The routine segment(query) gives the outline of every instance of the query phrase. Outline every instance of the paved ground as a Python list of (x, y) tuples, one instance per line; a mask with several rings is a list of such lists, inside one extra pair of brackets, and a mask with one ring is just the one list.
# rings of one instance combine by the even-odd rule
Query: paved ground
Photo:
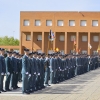
[[(29, 95), (25, 95), (21, 94), (21, 88), (17, 90), (13, 91), (0, 94), (0, 100), (23, 100), (21, 99), (26, 100), (100, 100), (100, 68), (98, 69), (97, 69), (93, 71), (87, 73), (73, 78), (69, 80), (67, 80), (61, 83), (53, 85), (42, 90), (40, 90), (34, 93)], [(18, 85), (21, 86), (21, 84)]]

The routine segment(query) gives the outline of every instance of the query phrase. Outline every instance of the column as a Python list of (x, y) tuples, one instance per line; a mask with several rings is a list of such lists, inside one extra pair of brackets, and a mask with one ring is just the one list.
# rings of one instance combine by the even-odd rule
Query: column
[(19, 43), (20, 47), (20, 54), (24, 53), (22, 51), (23, 48), (22, 45), (22, 34), (24, 33), (20, 32), (20, 45)]
[(67, 54), (67, 46), (68, 48), (67, 41), (67, 32), (65, 32), (65, 54)]
[[(90, 32), (88, 32), (88, 44), (90, 44)], [(90, 55), (90, 48), (88, 46), (88, 55)]]
[(79, 48), (79, 32), (76, 32), (76, 50), (80, 49)]
[(44, 41), (45, 37), (44, 36), (44, 32), (42, 32), (42, 52), (44, 52)]
[(31, 51), (33, 51), (33, 32), (31, 32)]
[(56, 46), (56, 32), (54, 32), (55, 40), (54, 38), (53, 45), (53, 50), (55, 50)]

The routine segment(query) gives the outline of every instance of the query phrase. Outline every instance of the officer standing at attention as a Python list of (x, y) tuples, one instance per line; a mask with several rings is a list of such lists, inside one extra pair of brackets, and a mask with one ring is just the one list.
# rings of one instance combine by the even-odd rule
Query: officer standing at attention
[(4, 84), (3, 86), (4, 76), (6, 72), (6, 68), (4, 55), (5, 53), (5, 49), (1, 48), (0, 53), (1, 63), (0, 61), (2, 70), (1, 75), (1, 90), (2, 92), (6, 92), (3, 88)]
[(5, 88), (6, 91), (11, 91), (9, 88), (11, 77), (12, 72), (13, 73), (12, 63), (11, 58), (12, 52), (8, 51), (7, 52), (7, 57), (5, 58), (6, 70), (6, 75)]
[(44, 71), (45, 61), (45, 53), (42, 53), (41, 56), (41, 71), (40, 69), (41, 77), (41, 87), (44, 88), (45, 88), (44, 83), (44, 79), (45, 75)]
[(17, 72), (17, 59), (15, 58), (16, 54), (15, 50), (13, 53), (12, 51), (12, 58), (11, 56), (12, 62), (12, 66), (13, 70), (12, 79), (11, 87), (14, 89), (17, 89), (16, 84), (16, 78), (17, 74), (16, 76)]
[(24, 52), (25, 54), (22, 59), (22, 93), (25, 94), (23, 93), (30, 94), (28, 87), (29, 83), (29, 79), (28, 81), (29, 75), (29, 68), (30, 64), (29, 66), (29, 60), (28, 56), (29, 52), (29, 49), (24, 49)]
[[(45, 61), (44, 65), (45, 73), (45, 82), (44, 80), (45, 86), (50, 86), (49, 83), (50, 71), (50, 67), (49, 69), (50, 63), (50, 54), (47, 55), (49, 56), (45, 58), (42, 54), (42, 61), (45, 60), (44, 63)], [(43, 65), (42, 64), (42, 66), (43, 66)]]

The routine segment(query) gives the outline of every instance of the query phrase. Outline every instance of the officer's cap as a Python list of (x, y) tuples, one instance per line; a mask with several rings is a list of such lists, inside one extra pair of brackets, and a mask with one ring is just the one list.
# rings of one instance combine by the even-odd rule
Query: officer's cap
[(1, 47), (0, 51), (4, 51), (6, 49), (2, 48)]
[(39, 53), (36, 55), (41, 55), (41, 53)]
[(7, 51), (8, 54), (12, 54), (12, 52), (11, 51)]
[(31, 53), (29, 53), (29, 56), (33, 54)]
[(29, 49), (25, 48), (24, 51), (29, 51)]
[(16, 55), (19, 55), (19, 53), (16, 53)]
[(16, 54), (15, 50), (14, 52), (13, 50), (12, 54)]

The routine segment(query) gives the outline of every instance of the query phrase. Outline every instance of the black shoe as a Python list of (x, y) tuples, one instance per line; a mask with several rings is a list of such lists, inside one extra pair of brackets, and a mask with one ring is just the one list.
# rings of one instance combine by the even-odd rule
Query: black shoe
[(13, 87), (13, 89), (18, 89), (15, 87)]
[(2, 92), (6, 92), (6, 90), (2, 90)]
[(1, 94), (1, 90), (0, 92)]
[(13, 91), (9, 89), (8, 89), (5, 91)]
[(26, 91), (28, 92), (24, 92), (24, 94), (30, 94), (30, 92)]
[(16, 88), (21, 88), (17, 86)]

